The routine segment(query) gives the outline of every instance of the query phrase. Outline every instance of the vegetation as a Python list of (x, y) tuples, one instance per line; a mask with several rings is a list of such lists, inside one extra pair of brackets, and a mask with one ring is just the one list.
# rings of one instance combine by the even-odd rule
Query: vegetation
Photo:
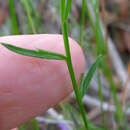
[[(123, 124), (124, 114), (123, 109), (120, 103), (119, 102), (117, 95), (117, 88), (114, 82), (113, 78), (113, 74), (111, 73), (111, 69), (107, 66), (107, 61), (109, 57), (107, 48), (108, 44), (107, 37), (103, 31), (103, 26), (101, 22), (99, 11), (99, 1), (97, 0), (92, 0), (89, 2), (85, 1), (87, 0), (82, 0), (81, 15), (80, 25), (75, 19), (74, 19), (70, 11), (73, 3), (72, 0), (62, 0), (58, 1), (53, 1), (55, 7), (60, 14), (61, 26), (64, 42), (64, 46), (66, 54), (65, 56), (61, 54), (54, 53), (39, 49), (37, 50), (31, 50), (17, 47), (9, 44), (3, 43), (0, 44), (12, 51), (19, 54), (33, 57), (37, 57), (39, 58), (52, 60), (53, 59), (59, 60), (63, 60), (66, 62), (72, 82), (76, 98), (77, 103), (79, 107), (80, 112), (77, 110), (71, 105), (61, 105), (63, 110), (63, 115), (68, 119), (73, 121), (75, 129), (82, 130), (86, 129), (87, 130), (95, 130), (99, 129), (100, 130), (104, 129), (105, 130), (109, 129), (106, 122), (105, 117), (105, 113), (103, 107), (104, 98), (103, 93), (101, 79), (102, 72), (104, 74), (109, 84), (112, 95), (112, 98), (116, 107), (115, 116), (117, 127), (118, 130), (121, 130), (123, 126), (124, 127), (127, 128)], [(82, 48), (86, 51), (89, 47), (93, 47), (92, 52), (95, 51), (97, 52), (92, 54), (96, 57), (88, 72), (83, 74), (81, 80), (80, 87), (80, 91), (78, 88), (78, 84), (77, 84), (72, 64), (70, 49), (69, 44), (68, 36), (72, 31), (72, 29), (67, 27), (71, 26), (68, 24), (71, 24), (79, 29), (80, 34), (78, 38), (77, 38)], [(96, 126), (90, 121), (88, 120), (85, 107), (84, 106), (83, 99), (87, 92), (89, 86), (92, 79), (95, 74), (97, 75), (98, 83), (98, 93), (99, 99), (101, 103), (100, 110), (101, 108), (102, 126), (103, 127)], [(37, 34), (41, 28), (42, 24), (38, 15), (34, 7), (33, 0), (22, 0), (18, 3), (23, 7), (24, 7), (27, 20), (28, 21), (27, 28), (31, 28), (31, 33)], [(11, 18), (10, 16), (11, 26), (12, 24), (11, 34), (21, 34), (21, 27), (19, 27), (16, 12), (14, 6), (15, 8), (14, 2), (13, 0), (9, 0), (10, 14)], [(85, 24), (86, 16), (88, 18), (91, 30), (92, 30), (94, 37), (96, 41), (96, 47), (95, 49), (93, 45), (89, 44), (88, 45), (88, 46), (85, 45), (86, 39), (85, 34), (86, 36), (86, 31), (87, 29)], [(33, 120), (32, 123), (34, 130), (38, 130), (39, 129), (36, 120)], [(91, 36), (86, 38), (88, 43), (92, 43), (92, 41)], [(25, 130), (24, 126), (20, 126), (18, 130)], [(68, 18), (70, 21), (72, 22), (68, 22)], [(36, 28), (38, 24), (39, 24), (38, 28)], [(44, 31), (44, 27), (43, 25), (43, 29)], [(70, 112), (73, 111), (72, 113)]]

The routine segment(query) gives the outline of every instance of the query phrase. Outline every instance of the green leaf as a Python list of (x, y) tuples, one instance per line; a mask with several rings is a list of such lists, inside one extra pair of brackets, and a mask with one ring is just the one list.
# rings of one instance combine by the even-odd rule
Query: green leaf
[(82, 98), (83, 98), (83, 97), (87, 91), (89, 85), (95, 72), (97, 67), (103, 58), (103, 56), (99, 56), (96, 60), (92, 65), (89, 70), (85, 78), (84, 76), (84, 79), (82, 78), (80, 89), (80, 94)]
[(65, 56), (61, 54), (56, 53), (47, 51), (45, 50), (39, 50), (41, 49), (36, 50), (26, 49), (14, 46), (9, 44), (3, 43), (1, 43), (3, 46), (12, 51), (22, 55), (34, 57), (46, 59), (50, 59), (51, 61), (51, 59), (56, 60), (66, 60), (66, 56)]

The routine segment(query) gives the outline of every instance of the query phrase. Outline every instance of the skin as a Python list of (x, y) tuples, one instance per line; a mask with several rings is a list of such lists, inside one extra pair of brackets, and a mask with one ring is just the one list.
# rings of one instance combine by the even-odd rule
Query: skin
[[(35, 117), (44, 112), (55, 105), (71, 93), (73, 89), (67, 66), (65, 61), (51, 60), (42, 59), (20, 55), (10, 51), (1, 45), (0, 46), (0, 130), (8, 130), (14, 128), (23, 123)], [(16, 36), (0, 37), (0, 42), (2, 42), (18, 46), (24, 48), (30, 49), (34, 49), (38, 48), (43, 49), (54, 52), (60, 53), (65, 55), (64, 48), (64, 43), (61, 35), (56, 35), (42, 34), (40, 35), (26, 35)], [(79, 83), (80, 78), (81, 74), (85, 69), (85, 62), (83, 53), (79, 45), (73, 40), (69, 38), (71, 53), (72, 57), (72, 61), (77, 82)]]

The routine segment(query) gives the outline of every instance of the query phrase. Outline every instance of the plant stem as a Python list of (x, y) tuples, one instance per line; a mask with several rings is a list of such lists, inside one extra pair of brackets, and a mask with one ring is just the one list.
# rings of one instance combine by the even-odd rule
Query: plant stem
[(82, 5), (81, 16), (81, 20), (80, 33), (80, 44), (82, 47), (83, 43), (83, 34), (85, 21), (85, 0), (82, 0)]
[(89, 130), (88, 122), (87, 119), (86, 114), (82, 101), (79, 91), (75, 76), (72, 63), (71, 55), (70, 51), (69, 42), (67, 28), (67, 18), (68, 17), (64, 18), (64, 9), (65, 9), (64, 5), (65, 1), (63, 0), (63, 1), (61, 0), (61, 6), (60, 4), (61, 10), (61, 18), (62, 30), (64, 42), (65, 50), (67, 59), (66, 60), (68, 68), (72, 82), (74, 90), (76, 97), (76, 99), (78, 103), (81, 113), (86, 129)]
[[(93, 16), (90, 14), (94, 14), (90, 11), (88, 4), (87, 2), (86, 4), (86, 0), (85, 0), (85, 4), (84, 2), (85, 6), (86, 12), (91, 26), (95, 37), (97, 42), (97, 54), (100, 55), (101, 54), (102, 55), (106, 54), (107, 48), (106, 47), (106, 43), (104, 38), (103, 33), (101, 29), (100, 20), (99, 12), (99, 8), (95, 9), (95, 13), (93, 10), (95, 17), (94, 15), (94, 19)], [(98, 4), (97, 0), (95, 0), (97, 4)], [(98, 5), (96, 6), (98, 7)]]
[(19, 33), (18, 25), (16, 15), (14, 4), (13, 0), (9, 0), (9, 5), (11, 18), (12, 24), (12, 30), (14, 35), (18, 35)]
[(88, 126), (86, 115), (86, 114), (83, 104), (81, 98), (78, 87), (75, 76), (73, 68), (72, 63), (70, 52), (69, 43), (67, 31), (67, 23), (65, 22), (63, 23), (62, 24), (62, 28), (64, 41), (65, 49), (67, 58), (66, 62), (67, 60), (67, 64), (70, 75), (72, 82), (74, 90), (78, 104), (80, 108), (81, 113), (85, 124), (86, 129), (90, 128)]
[(35, 35), (36, 33), (36, 29), (33, 21), (31, 16), (29, 8), (28, 1), (24, 0), (21, 0), (25, 8), (27, 14), (28, 20), (29, 23), (31, 28), (32, 28), (32, 31)]

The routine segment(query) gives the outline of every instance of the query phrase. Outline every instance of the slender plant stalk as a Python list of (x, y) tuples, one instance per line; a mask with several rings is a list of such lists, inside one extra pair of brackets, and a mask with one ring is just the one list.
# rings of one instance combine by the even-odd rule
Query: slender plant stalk
[(70, 51), (69, 42), (67, 28), (67, 16), (65, 20), (64, 18), (64, 13), (65, 5), (65, 1), (63, 0), (59, 0), (61, 1), (60, 4), (61, 10), (60, 8), (61, 18), (62, 30), (64, 42), (65, 49), (67, 60), (66, 59), (68, 68), (69, 71), (73, 86), (77, 101), (80, 108), (81, 113), (85, 126), (87, 130), (89, 129), (88, 123), (85, 110), (82, 102), (78, 87), (75, 76), (72, 63)]
[(12, 0), (7, 1), (9, 2), (10, 13), (11, 17), (12, 25), (12, 31), (14, 35), (18, 35), (19, 33), (18, 25), (17, 20), (15, 9), (14, 5), (14, 1)]
[(87, 4), (85, 0), (85, 4), (84, 2), (85, 6), (85, 8), (89, 21), (91, 26), (93, 30), (95, 30), (95, 26), (93, 22), (93, 17), (92, 19), (91, 13)]
[[(37, 12), (39, 11), (36, 11), (32, 2), (34, 1), (28, 0), (28, 4), (31, 11), (30, 12), (33, 17), (33, 20), (35, 24), (35, 30), (38, 30), (40, 28), (41, 30), (42, 28), (42, 33), (45, 33), (46, 32), (42, 25), (42, 22)], [(38, 29), (36, 29), (37, 27)]]
[(27, 15), (29, 24), (32, 29), (32, 31), (35, 35), (36, 33), (36, 29), (33, 21), (31, 15), (29, 8), (28, 1), (25, 0), (21, 0), (21, 1), (23, 4), (25, 8)]
[(83, 34), (85, 21), (85, 0), (82, 0), (82, 5), (81, 16), (81, 20), (80, 33), (80, 44), (82, 47), (83, 43)]
[[(107, 49), (105, 44), (106, 44), (104, 39), (103, 32), (102, 33), (99, 19), (100, 18), (99, 14), (99, 10), (97, 7), (97, 11), (95, 8), (95, 13), (96, 11), (95, 15), (95, 19), (94, 20), (91, 14), (91, 10), (90, 12), (89, 7), (87, 3), (86, 4), (86, 0), (85, 0), (85, 4), (84, 2), (85, 6), (86, 12), (91, 26), (95, 37), (97, 42), (97, 53), (98, 55), (102, 55), (106, 53)], [(97, 4), (99, 3), (97, 2), (99, 1), (95, 0)], [(97, 6), (98, 8), (98, 5)]]
[(107, 44), (108, 38), (108, 34), (107, 23), (106, 18), (105, 5), (105, 0), (101, 0), (101, 8), (103, 17), (104, 27), (105, 25), (105, 29), (106, 33), (105, 31), (105, 38)]

